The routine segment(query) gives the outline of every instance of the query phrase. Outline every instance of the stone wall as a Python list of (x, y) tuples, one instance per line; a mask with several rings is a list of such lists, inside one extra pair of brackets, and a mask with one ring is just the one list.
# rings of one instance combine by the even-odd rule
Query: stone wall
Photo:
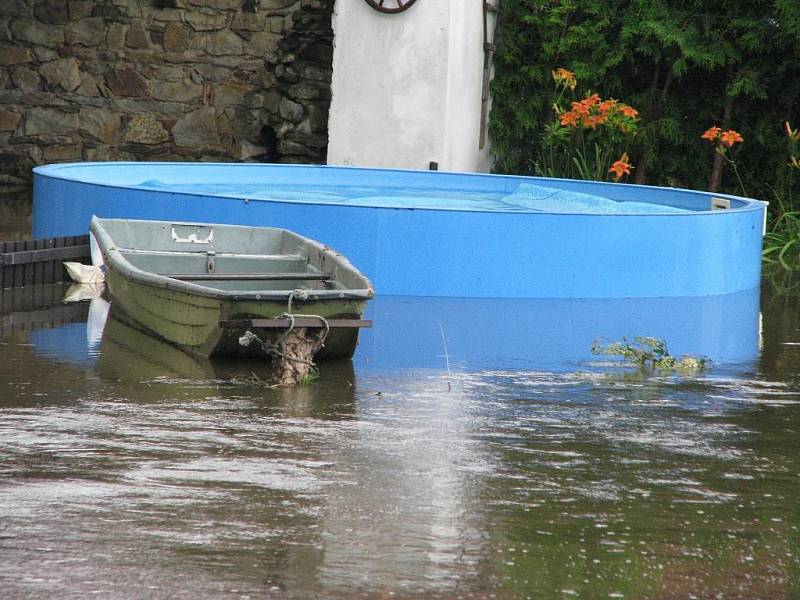
[(31, 167), (37, 164), (82, 160), (325, 162), (333, 38), (331, 30), (332, 0), (0, 0), (0, 184), (28, 185)]

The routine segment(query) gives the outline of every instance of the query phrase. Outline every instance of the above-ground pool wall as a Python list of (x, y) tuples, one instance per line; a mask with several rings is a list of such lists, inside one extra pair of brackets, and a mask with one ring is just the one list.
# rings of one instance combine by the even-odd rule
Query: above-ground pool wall
[(333, 41), (331, 22), (333, 0), (214, 1), (210, 0), (132, 0), (100, 2), (85, 0), (0, 0), (0, 185), (29, 185), (33, 165), (78, 160), (197, 160), (325, 163)]
[(764, 205), (731, 199), (742, 207), (724, 211), (705, 211), (711, 199), (707, 194), (658, 188), (496, 176), (292, 166), (160, 165), (164, 181), (214, 180), (221, 168), (231, 182), (261, 177), (264, 187), (289, 180), (322, 185), (379, 183), (384, 186), (444, 186), (512, 192), (523, 181), (577, 187), (595, 186), (600, 192), (636, 198), (645, 194), (650, 202), (694, 203), (702, 211), (671, 214), (574, 214), (393, 208), (263, 200), (98, 184), (61, 178), (73, 170), (84, 178), (96, 170), (100, 180), (118, 173), (119, 181), (159, 177), (158, 165), (82, 165), (40, 169), (35, 176), (34, 232), (37, 237), (86, 233), (90, 216), (197, 221), (283, 227), (318, 240), (341, 251), (372, 280), (378, 294), (453, 297), (562, 298), (676, 297), (728, 294), (759, 287)]

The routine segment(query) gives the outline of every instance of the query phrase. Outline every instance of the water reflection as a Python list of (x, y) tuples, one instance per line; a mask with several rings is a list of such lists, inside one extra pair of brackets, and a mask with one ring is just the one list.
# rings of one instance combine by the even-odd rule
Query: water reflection
[[(709, 592), (736, 597), (790, 597), (797, 591), (798, 557), (794, 536), (799, 522), (789, 499), (796, 488), (798, 442), (784, 438), (768, 451), (760, 444), (776, 435), (771, 393), (783, 385), (742, 381), (705, 379), (700, 384), (667, 378), (625, 383), (595, 375), (588, 380), (574, 375), (553, 376), (516, 373), (475, 381), (505, 409), (494, 425), (495, 448), (503, 457), (490, 479), (485, 503), (495, 505), (494, 513), (502, 522), (493, 545), (502, 548), (503, 577), (515, 591), (537, 597), (557, 597), (557, 592), (584, 597), (669, 597), (707, 596)], [(798, 431), (797, 389), (793, 391), (794, 401), (781, 415)], [(759, 566), (778, 561), (782, 565), (769, 576)], [(729, 399), (705, 401), (722, 387)], [(517, 385), (503, 384), (511, 376)]]
[[(358, 350), (354, 362), (360, 371), (392, 372), (409, 369), (480, 371), (503, 369), (519, 370), (532, 368), (559, 371), (575, 370), (593, 358), (590, 350), (595, 340), (619, 340), (643, 335), (667, 340), (671, 353), (704, 355), (721, 364), (753, 362), (757, 358), (760, 338), (759, 289), (729, 295), (687, 298), (584, 300), (533, 300), (378, 297), (370, 304), (368, 317), (374, 320), (374, 327), (362, 331)], [(167, 372), (183, 372), (188, 376), (209, 375), (211, 367), (206, 361), (194, 361), (187, 355), (131, 328), (119, 325), (124, 315), (117, 315), (108, 335), (102, 335), (108, 362), (120, 353), (110, 348), (126, 347), (151, 369), (162, 363)], [(57, 358), (59, 345), (66, 361), (88, 353), (77, 347), (79, 336), (68, 330), (56, 329), (34, 338), (33, 342)], [(90, 303), (87, 339), (91, 339), (88, 355), (95, 356), (108, 306), (102, 298), (94, 298)], [(68, 294), (79, 299), (86, 291), (73, 288)]]
[[(102, 287), (72, 285), (65, 291), (63, 305), (39, 311), (44, 320), (41, 325), (48, 325), (46, 318), (50, 312), (53, 317), (59, 310), (70, 309), (83, 309), (78, 313), (86, 318), (54, 327), (43, 327), (30, 332), (29, 339), (38, 354), (63, 362), (92, 365), (96, 362), (100, 349), (110, 307), (109, 302), (100, 296)], [(40, 287), (54, 287), (58, 289), (61, 285)], [(82, 289), (87, 287), (95, 288), (90, 290)]]
[(535, 368), (553, 370), (573, 370), (581, 363), (592, 358), (590, 350), (595, 339), (620, 340), (624, 337), (647, 336), (667, 340), (671, 353), (705, 355), (718, 362), (731, 363), (754, 361), (758, 355), (759, 333), (759, 293), (757, 289), (723, 296), (679, 298), (541, 300), (446, 298), (376, 297), (369, 305), (369, 317), (374, 320), (374, 329), (363, 332), (356, 360), (359, 369), (391, 371), (400, 368), (456, 368), (470, 370)]
[(359, 420), (346, 445), (334, 449), (330, 457), (336, 465), (337, 486), (326, 495), (323, 528), (324, 559), (320, 572), (330, 589), (345, 593), (353, 584), (352, 565), (358, 565), (358, 578), (370, 588), (389, 590), (398, 588), (410, 592), (423, 586), (430, 592), (447, 590), (460, 583), (465, 584), (484, 551), (484, 536), (479, 515), (484, 478), (496, 468), (493, 458), (478, 435), (482, 422), (480, 400), (461, 385), (446, 393), (446, 383), (440, 375), (417, 373), (412, 380), (370, 380), (371, 386), (379, 391), (359, 395)]
[(99, 375), (104, 378), (134, 381), (146, 381), (179, 379), (205, 381), (216, 379), (216, 374), (209, 360), (196, 358), (135, 328), (125, 321), (116, 312), (111, 312), (101, 331), (100, 344), (96, 368)]
[[(573, 303), (560, 309), (500, 303), (476, 314), (471, 301), (381, 299), (374, 308), (375, 329), (364, 337), (355, 360), (324, 364), (317, 383), (290, 389), (265, 389), (251, 376), (267, 377), (267, 364), (196, 360), (139, 332), (110, 313), (102, 328), (86, 326), (87, 302), (83, 323), (37, 331), (8, 328), (0, 340), (0, 576), (9, 597), (378, 597), (710, 597), (793, 597), (800, 594), (800, 514), (796, 509), (800, 468), (800, 387), (796, 384), (797, 360), (787, 342), (799, 342), (796, 305), (773, 305), (765, 298), (763, 353), (758, 361), (758, 306), (747, 296), (700, 300), (695, 309), (646, 301), (643, 307)], [(691, 377), (649, 374), (585, 364), (593, 338), (645, 334), (664, 336), (674, 352), (702, 352), (717, 360), (709, 372)]]

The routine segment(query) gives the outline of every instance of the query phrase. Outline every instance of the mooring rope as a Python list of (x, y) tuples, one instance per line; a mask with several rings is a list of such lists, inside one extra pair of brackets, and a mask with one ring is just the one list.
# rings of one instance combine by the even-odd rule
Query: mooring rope
[(301, 301), (306, 301), (308, 298), (308, 290), (301, 288), (296, 288), (289, 293), (288, 301), (287, 306), (287, 313), (291, 314), (293, 301), (295, 297)]
[(287, 304), (287, 311), (280, 316), (290, 320), (290, 325), (283, 338), (294, 329), (295, 323), (295, 317), (308, 318), (314, 318), (320, 320), (324, 326), (325, 330), (320, 341), (322, 348), (330, 332), (330, 325), (326, 318), (322, 317), (321, 315), (293, 313), (292, 308), (293, 300), (296, 298), (301, 301), (309, 300), (308, 290), (300, 288), (296, 288), (290, 292)]

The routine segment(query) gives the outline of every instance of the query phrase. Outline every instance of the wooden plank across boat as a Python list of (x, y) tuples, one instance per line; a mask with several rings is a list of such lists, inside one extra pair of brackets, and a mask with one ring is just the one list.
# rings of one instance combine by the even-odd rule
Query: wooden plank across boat
[[(91, 222), (91, 231), (106, 267), (106, 279), (112, 302), (142, 328), (190, 353), (205, 356), (216, 354), (252, 355), (266, 352), (290, 329), (326, 330), (327, 336), (317, 358), (351, 357), (356, 347), (359, 328), (372, 325), (363, 316), (366, 302), (374, 296), (372, 285), (345, 257), (327, 246), (284, 229), (182, 222), (103, 219), (94, 217)], [(256, 333), (262, 344), (241, 345), (240, 339), (248, 330)]]

